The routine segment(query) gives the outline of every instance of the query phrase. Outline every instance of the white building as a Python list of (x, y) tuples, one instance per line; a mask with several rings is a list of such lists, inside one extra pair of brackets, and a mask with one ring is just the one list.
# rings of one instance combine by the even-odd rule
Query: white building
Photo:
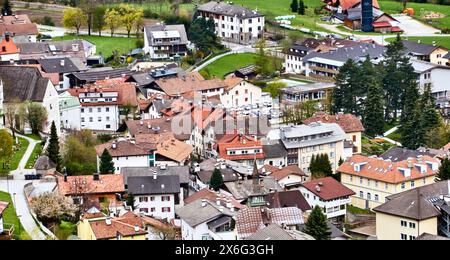
[(73, 73), (78, 72), (87, 71), (88, 69), (85, 65), (80, 58), (56, 57), (52, 57), (50, 58), (45, 58), (37, 60), (41, 67), (43, 72), (47, 73), (58, 74), (59, 76), (59, 84), (60, 85), (56, 86), (58, 91), (62, 91), (66, 90), (70, 88), (70, 80), (69, 75)]
[(345, 219), (346, 213), (347, 204), (349, 204), (351, 200), (349, 197), (355, 194), (353, 191), (331, 177), (326, 177), (307, 182), (301, 184), (300, 190), (305, 198), (312, 208), (316, 206), (322, 208), (328, 219), (336, 218), (339, 219)]
[(0, 60), (4, 62), (18, 61), (19, 59), (19, 55), (20, 51), (16, 45), (11, 38), (11, 37), (9, 33), (5, 33), (5, 34), (1, 42), (0, 56)]
[(211, 1), (198, 7), (198, 16), (208, 19), (214, 19), (216, 35), (224, 39), (222, 40), (246, 45), (254, 43), (263, 37), (265, 24), (265, 17), (256, 10), (250, 10), (242, 6), (218, 1)]
[(181, 219), (181, 224), (182, 240), (237, 240), (234, 230), (234, 226), (235, 220), (234, 221), (235, 212), (234, 207), (229, 203), (225, 206), (220, 205), (220, 201), (216, 204), (206, 200), (201, 200), (199, 199), (180, 208), (176, 211), (177, 216)]
[[(0, 68), (0, 93), (3, 93), (3, 102), (3, 107), (5, 110), (9, 103), (17, 106), (24, 102), (29, 101), (41, 104), (47, 111), (47, 120), (44, 124), (42, 129), (44, 133), (49, 133), (52, 122), (54, 121), (58, 132), (60, 127), (59, 96), (54, 86), (49, 79), (42, 76), (38, 69), (34, 67), (5, 66)], [(7, 122), (7, 118), (5, 118), (5, 122), (8, 126), (11, 122)], [(0, 121), (3, 125), (3, 120)]]
[(303, 57), (307, 55), (311, 50), (312, 49), (305, 46), (296, 44), (292, 46), (291, 46), (287, 52), (285, 54), (285, 59), (284, 64), (286, 73), (291, 73), (300, 74), (304, 72)]
[(156, 24), (158, 25), (146, 26), (144, 28), (144, 52), (149, 55), (152, 60), (159, 60), (168, 59), (181, 58), (187, 55), (188, 50), (187, 46), (189, 43), (184, 25), (182, 24), (178, 25), (174, 25)]
[(262, 92), (261, 88), (254, 85), (243, 79), (234, 76), (230, 76), (224, 80), (224, 81), (227, 86), (224, 92), (220, 95), (220, 99), (223, 107), (228, 109), (231, 108), (237, 108), (250, 105), (260, 104)]
[(135, 200), (134, 204), (135, 212), (159, 219), (166, 219), (170, 221), (175, 218), (175, 205), (184, 199), (178, 195), (183, 194), (180, 184), (179, 177), (174, 175), (164, 175), (158, 176), (155, 172), (153, 176), (137, 177), (128, 177), (127, 186), (128, 184), (128, 192), (135, 196)]
[(64, 92), (59, 95), (59, 106), (60, 112), (61, 128), (71, 130), (81, 130), (81, 116), (80, 112), (81, 110), (81, 106), (79, 101), (77, 97), (72, 96), (69, 92)]

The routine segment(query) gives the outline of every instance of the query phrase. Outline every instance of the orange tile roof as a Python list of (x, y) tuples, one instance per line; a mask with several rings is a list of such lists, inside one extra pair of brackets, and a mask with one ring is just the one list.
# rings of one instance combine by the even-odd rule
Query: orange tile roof
[[(333, 178), (331, 177), (322, 178), (313, 180), (302, 184), (301, 185), (317, 196), (326, 201), (349, 196), (356, 194), (352, 190), (348, 188)], [(321, 189), (317, 190), (317, 188), (318, 187)]]
[(17, 54), (20, 52), (19, 48), (15, 45), (12, 39), (6, 40), (6, 38), (4, 37), (1, 42), (0, 55)]
[(121, 193), (125, 192), (123, 178), (122, 174), (110, 174), (106, 175), (100, 175), (98, 181), (95, 181), (92, 175), (84, 176), (67, 176), (67, 182), (64, 181), (64, 177), (58, 177), (57, 181), (58, 185), (58, 189), (59, 193), (65, 196), (84, 194), (110, 194)]
[(234, 76), (229, 77), (225, 78), (224, 82), (226, 86), (226, 90), (229, 90), (233, 88), (239, 84), (244, 81), (244, 79)]
[[(332, 0), (333, 3), (335, 3), (339, 1), (340, 5), (343, 10), (346, 10), (354, 7), (363, 1), (359, 0)], [(373, 5), (374, 7), (379, 9), (379, 5), (377, 0), (373, 0)]]
[(260, 149), (260, 153), (256, 154), (256, 159), (264, 159), (265, 157), (262, 144), (260, 140), (255, 140), (254, 138), (239, 134), (235, 134), (233, 135), (225, 135), (222, 139), (218, 141), (217, 145), (218, 145), (220, 157), (224, 159), (233, 161), (234, 160), (250, 160), (255, 158), (255, 154), (239, 155), (228, 155), (227, 150), (248, 148), (249, 149)]
[[(121, 217), (115, 218), (111, 218), (111, 224), (107, 224), (105, 219), (89, 221), (91, 228), (96, 238), (100, 240), (103, 239), (111, 239), (116, 238), (119, 233), (123, 237), (135, 236), (140, 235), (145, 235), (148, 233), (144, 228), (144, 223), (143, 219), (139, 216), (130, 212)], [(137, 231), (134, 228), (139, 227)]]
[(179, 77), (172, 77), (159, 79), (155, 81), (158, 86), (169, 96), (177, 96), (185, 94), (191, 92), (196, 91), (200, 91), (218, 88), (224, 88), (225, 84), (223, 81), (218, 79), (206, 80), (197, 72), (192, 72), (187, 75)]
[(113, 104), (122, 105), (131, 105), (138, 108), (138, 101), (136, 92), (136, 88), (134, 83), (124, 83), (122, 84), (118, 84), (113, 87), (104, 87), (101, 85), (96, 85), (92, 84), (86, 85), (82, 88), (78, 88), (68, 89), (69, 93), (73, 96), (79, 97), (79, 93), (100, 92), (118, 92), (118, 98), (117, 102), (96, 102), (82, 103), (82, 106), (87, 106), (110, 105), (115, 105)]
[[(433, 162), (439, 164), (439, 160), (428, 156), (423, 156), (419, 158), (410, 158), (409, 160), (393, 162), (379, 158), (368, 157), (361, 155), (354, 155), (346, 160), (337, 170), (339, 172), (352, 175), (394, 184), (398, 184), (410, 180), (418, 179), (435, 175), (437, 170), (433, 171), (427, 162)], [(405, 177), (399, 169), (409, 169), (412, 171), (410, 177)], [(360, 163), (366, 163), (359, 172), (355, 171), (354, 166)], [(422, 174), (416, 164), (420, 164), (426, 166), (426, 172)]]
[(160, 155), (180, 163), (188, 159), (191, 153), (193, 152), (194, 148), (190, 145), (173, 138), (164, 141), (158, 144), (156, 153)]
[(330, 115), (326, 113), (320, 112), (311, 117), (304, 120), (303, 121), (304, 124), (309, 124), (314, 122), (331, 123), (335, 123), (339, 125), (346, 133), (359, 132), (363, 132), (364, 128), (362, 124), (360, 119), (359, 119), (355, 116), (351, 114), (342, 114)]
[(0, 214), (1, 214), (5, 211), (9, 204), (9, 202), (0, 201)]
[(276, 167), (268, 165), (266, 165), (263, 167), (266, 171), (266, 173), (268, 172), (272, 173), (269, 175), (274, 178), (278, 181), (290, 175), (305, 176), (307, 175), (296, 165), (292, 165), (284, 167), (280, 169)]

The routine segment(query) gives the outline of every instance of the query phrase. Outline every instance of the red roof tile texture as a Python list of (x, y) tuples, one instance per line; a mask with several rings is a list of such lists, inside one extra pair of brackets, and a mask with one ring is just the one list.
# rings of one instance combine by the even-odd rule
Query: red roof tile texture
[(322, 178), (313, 180), (302, 184), (301, 185), (317, 196), (326, 201), (353, 195), (356, 194), (352, 190), (348, 188), (333, 178), (331, 177)]
[(331, 115), (321, 112), (323, 113), (318, 113), (314, 115), (314, 116), (307, 119), (303, 120), (303, 123), (307, 124), (315, 122), (330, 123), (335, 123), (339, 125), (346, 133), (359, 132), (363, 132), (364, 128), (362, 124), (360, 119), (359, 119), (355, 116), (351, 114), (341, 114)]

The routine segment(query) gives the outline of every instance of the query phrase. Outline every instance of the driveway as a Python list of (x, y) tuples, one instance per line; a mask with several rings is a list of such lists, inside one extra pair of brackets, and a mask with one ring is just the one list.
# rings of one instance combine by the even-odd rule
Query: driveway
[(26, 169), (26, 165), (36, 145), (40, 142), (22, 135), (16, 133), (16, 136), (23, 138), (29, 141), (29, 145), (16, 170), (11, 172), (10, 175), (13, 175), (15, 180), (23, 180), (25, 179), (24, 175), (27, 174), (34, 174), (36, 170), (32, 169)]
[(409, 16), (405, 15), (398, 14), (392, 16), (401, 23), (397, 25), (404, 31), (403, 35), (406, 36), (434, 36), (437, 34), (441, 33), (441, 31), (437, 29), (423, 23)]

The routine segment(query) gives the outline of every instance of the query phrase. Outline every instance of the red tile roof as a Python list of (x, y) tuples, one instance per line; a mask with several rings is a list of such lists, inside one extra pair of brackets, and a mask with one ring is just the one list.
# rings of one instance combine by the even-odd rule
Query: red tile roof
[(14, 43), (12, 39), (6, 40), (6, 39), (4, 36), (2, 40), (0, 46), (1, 44), (0, 51), (0, 55), (17, 54), (19, 53), (19, 49), (18, 48)]
[(93, 232), (97, 240), (107, 239), (111, 239), (116, 238), (118, 234), (123, 237), (127, 237), (141, 235), (145, 235), (148, 233), (144, 228), (144, 222), (142, 218), (134, 213), (129, 212), (121, 217), (115, 218), (111, 218), (111, 224), (106, 224), (106, 218), (97, 220), (91, 221), (89, 223)]
[(265, 173), (270, 172), (270, 176), (274, 178), (278, 181), (290, 175), (304, 176), (308, 176), (296, 165), (292, 165), (280, 168), (268, 165), (266, 165), (259, 171), (262, 173), (264, 172), (260, 171), (263, 169), (265, 170)]
[(108, 86), (109, 87), (104, 87), (101, 85), (96, 85), (92, 84), (90, 85), (86, 85), (82, 88), (75, 88), (67, 90), (72, 96), (79, 97), (80, 93), (103, 92), (103, 93), (112, 92), (118, 92), (118, 98), (116, 102), (89, 102), (81, 103), (82, 106), (87, 106), (110, 105), (120, 105), (118, 106), (127, 105), (131, 105), (138, 108), (138, 101), (136, 91), (136, 87), (134, 83), (124, 83), (122, 84), (117, 84), (112, 87)]
[[(336, 171), (343, 173), (380, 181), (394, 184), (398, 184), (410, 180), (419, 179), (435, 175), (437, 170), (433, 171), (427, 162), (432, 162), (439, 165), (439, 160), (428, 156), (423, 156), (419, 158), (411, 158), (408, 160), (393, 162), (379, 158), (368, 157), (361, 155), (355, 155), (346, 160)], [(410, 169), (411, 173), (410, 177), (406, 177), (399, 169)], [(422, 165), (426, 168), (426, 173), (421, 173), (417, 165), (418, 164)], [(360, 164), (364, 164), (359, 172), (355, 171), (355, 164)]]
[[(260, 141), (248, 136), (240, 134), (235, 134), (233, 135), (225, 135), (222, 139), (218, 141), (218, 146), (220, 157), (224, 159), (233, 161), (238, 160), (251, 160), (255, 158), (258, 159), (264, 159), (265, 157), (263, 150), (262, 142)], [(253, 154), (228, 155), (227, 151), (236, 149), (243, 149), (243, 150), (247, 149), (251, 150), (255, 149), (259, 149), (260, 153), (256, 154), (256, 156)]]
[(5, 211), (9, 204), (9, 202), (0, 201), (0, 214), (1, 214)]
[[(333, 3), (337, 3), (335, 2), (339, 1), (340, 5), (343, 10), (346, 10), (354, 7), (362, 2), (361, 0), (332, 0)], [(373, 6), (378, 9), (379, 9), (379, 5), (377, 0), (373, 0)]]
[(64, 177), (58, 177), (58, 190), (61, 195), (67, 196), (83, 194), (110, 194), (121, 193), (125, 192), (123, 178), (122, 174), (109, 174), (105, 175), (100, 175), (99, 180), (95, 181), (92, 175), (86, 176), (67, 176), (67, 182), (64, 181)]
[(326, 201), (353, 195), (356, 194), (352, 190), (348, 188), (333, 178), (331, 177), (322, 178), (313, 180), (302, 184), (301, 185), (317, 196)]
[(362, 124), (360, 119), (359, 119), (355, 116), (351, 114), (342, 114), (330, 115), (326, 113), (320, 112), (322, 113), (317, 113), (312, 117), (308, 118), (304, 120), (303, 121), (304, 124), (309, 124), (314, 122), (331, 123), (335, 123), (339, 125), (346, 133), (359, 132), (363, 132), (364, 128)]
[(184, 201), (187, 204), (191, 203), (198, 200), (205, 199), (213, 203), (217, 203), (217, 198), (219, 198), (222, 206), (226, 206), (226, 201), (229, 200), (234, 208), (240, 209), (244, 207), (245, 206), (241, 204), (232, 196), (228, 197), (222, 194), (218, 194), (215, 192), (206, 188), (203, 189), (186, 198)]

